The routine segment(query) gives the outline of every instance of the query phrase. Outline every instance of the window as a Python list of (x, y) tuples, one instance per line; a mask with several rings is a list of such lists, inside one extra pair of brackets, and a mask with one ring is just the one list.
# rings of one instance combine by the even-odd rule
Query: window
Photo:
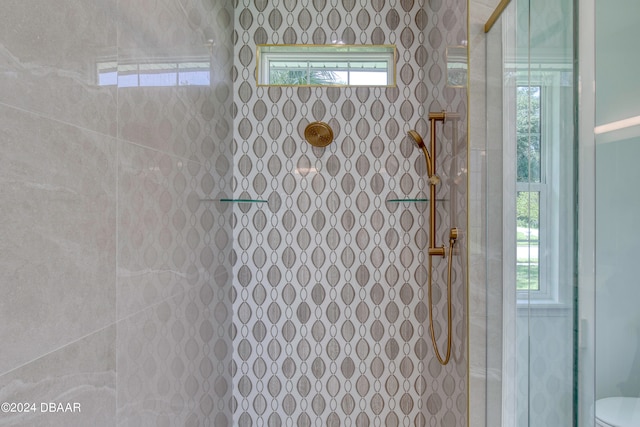
[(263, 85), (330, 86), (390, 86), (395, 84), (395, 46), (312, 45), (259, 45), (258, 50), (258, 84)]
[(573, 136), (573, 83), (572, 74), (565, 65), (548, 64), (538, 69), (516, 74), (515, 83), (515, 134), (516, 146), (514, 159), (516, 172), (515, 194), (516, 236), (515, 241), (516, 263), (516, 287), (519, 301), (556, 305), (565, 303), (571, 291), (573, 258), (574, 181), (573, 164), (574, 149)]
[(540, 207), (546, 196), (545, 186), (543, 181), (541, 148), (541, 98), (542, 88), (538, 86), (518, 86), (516, 95), (517, 109), (516, 138), (517, 142), (516, 153), (517, 164), (516, 169), (517, 178), (516, 183), (516, 221), (517, 225), (516, 236), (516, 285), (518, 291), (540, 291), (543, 285), (541, 281), (540, 256), (540, 228), (541, 224)]

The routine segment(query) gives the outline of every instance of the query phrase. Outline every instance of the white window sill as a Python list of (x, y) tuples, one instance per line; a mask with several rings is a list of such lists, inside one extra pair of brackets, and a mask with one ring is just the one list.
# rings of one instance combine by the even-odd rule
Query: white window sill
[(537, 301), (519, 300), (517, 302), (517, 312), (518, 316), (522, 316), (527, 315), (537, 317), (563, 317), (571, 315), (574, 309), (568, 304), (550, 301), (541, 300)]

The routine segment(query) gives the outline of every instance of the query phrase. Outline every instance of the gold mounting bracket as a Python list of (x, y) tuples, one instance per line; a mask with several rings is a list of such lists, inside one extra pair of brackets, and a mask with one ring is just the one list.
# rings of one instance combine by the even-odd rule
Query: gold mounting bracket
[(439, 247), (433, 247), (428, 249), (428, 254), (430, 257), (433, 256), (439, 256), (444, 257), (445, 255), (445, 247), (443, 246)]

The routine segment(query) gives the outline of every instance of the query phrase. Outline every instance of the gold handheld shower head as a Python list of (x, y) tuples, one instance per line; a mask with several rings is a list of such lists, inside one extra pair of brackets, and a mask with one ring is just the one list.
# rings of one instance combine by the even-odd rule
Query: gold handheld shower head
[(424, 141), (417, 131), (413, 130), (408, 130), (408, 134), (416, 143), (420, 148), (425, 148), (426, 146), (425, 142)]
[(430, 154), (422, 137), (414, 130), (409, 130), (408, 134), (414, 141), (423, 152), (425, 157), (428, 177), (431, 178), (433, 175), (433, 170), (432, 159)]

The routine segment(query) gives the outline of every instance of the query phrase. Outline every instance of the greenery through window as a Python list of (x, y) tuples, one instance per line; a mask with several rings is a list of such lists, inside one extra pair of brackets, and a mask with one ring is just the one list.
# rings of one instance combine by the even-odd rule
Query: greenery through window
[[(370, 68), (365, 68), (365, 64), (359, 64), (361, 68), (355, 70), (350, 68), (350, 64), (340, 65), (333, 64), (328, 66), (324, 64), (305, 64), (301, 66), (297, 64), (271, 64), (269, 82), (272, 85), (310, 85), (315, 86), (330, 85), (345, 86), (349, 85), (354, 86), (382, 86), (387, 84), (388, 77), (386, 70), (376, 70), (375, 65)], [(316, 65), (319, 67), (314, 69), (311, 65)]]
[(516, 125), (517, 151), (516, 155), (517, 161), (517, 196), (516, 204), (517, 226), (517, 246), (516, 275), (517, 289), (521, 291), (540, 291), (540, 208), (541, 202), (544, 197), (544, 188), (542, 180), (541, 103), (541, 86), (518, 86), (517, 91), (517, 110)]
[(258, 45), (257, 52), (257, 80), (260, 85), (329, 86), (395, 86), (396, 47), (389, 45)]
[(288, 70), (270, 69), (270, 84), (277, 85), (320, 85), (341, 84), (346, 84), (346, 80), (341, 78), (337, 73), (329, 71), (325, 72), (321, 71), (314, 71), (308, 72), (305, 70)]
[(541, 174), (541, 136), (540, 128), (541, 124), (540, 105), (540, 96), (541, 88), (538, 86), (520, 86), (517, 90), (517, 182), (525, 183), (528, 182), (540, 182)]

